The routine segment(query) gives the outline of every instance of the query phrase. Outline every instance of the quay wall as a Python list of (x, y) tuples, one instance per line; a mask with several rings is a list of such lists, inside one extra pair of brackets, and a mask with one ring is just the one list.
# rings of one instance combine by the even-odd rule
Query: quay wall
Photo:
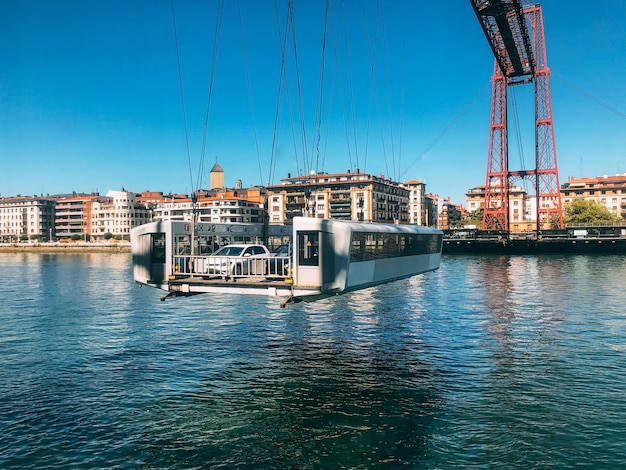
[(442, 253), (475, 254), (513, 254), (517, 255), (532, 254), (626, 254), (626, 238), (620, 237), (611, 238), (604, 237), (600, 238), (560, 239), (519, 240), (513, 239), (444, 239)]
[(26, 243), (0, 244), (0, 254), (5, 253), (131, 253), (131, 248), (130, 243), (121, 243), (116, 243)]

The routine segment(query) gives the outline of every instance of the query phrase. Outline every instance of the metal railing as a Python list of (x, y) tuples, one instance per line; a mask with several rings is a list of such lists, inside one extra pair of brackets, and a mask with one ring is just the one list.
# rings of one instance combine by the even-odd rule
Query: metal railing
[(291, 260), (286, 257), (266, 256), (244, 257), (212, 256), (203, 255), (199, 256), (182, 255), (173, 257), (172, 270), (172, 275), (200, 277), (208, 279), (215, 278), (229, 279), (242, 278), (251, 278), (284, 279), (291, 277)]

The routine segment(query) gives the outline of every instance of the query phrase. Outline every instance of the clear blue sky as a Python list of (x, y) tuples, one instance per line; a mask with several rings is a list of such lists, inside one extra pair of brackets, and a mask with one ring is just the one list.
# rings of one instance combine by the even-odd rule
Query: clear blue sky
[[(240, 0), (244, 50), (236, 0), (225, 1), (216, 58), (213, 63), (217, 10), (216, 1), (175, 0), (175, 9), (189, 145), (187, 154), (171, 0), (0, 0), (0, 196), (100, 191), (124, 188), (134, 191), (154, 190), (189, 193), (217, 160), (225, 172), (226, 185), (278, 184), (283, 177), (313, 170), (340, 173), (351, 167), (401, 180), (426, 180), (427, 190), (463, 204), (466, 189), (485, 183), (493, 57), (469, 1), (346, 0), (343, 16), (338, 1), (332, 0), (326, 30), (325, 61), (321, 61), (326, 6), (323, 1), (296, 0), (294, 13), (297, 61), (291, 34), (284, 52), (286, 80), (281, 87), (281, 40), (286, 27), (287, 0), (248, 0)], [(542, 3), (548, 58), (560, 183), (571, 177), (626, 173), (626, 1), (606, 0), (600, 2), (547, 0)], [(519, 111), (523, 157), (511, 129), (510, 168), (534, 167), (533, 141), (532, 86), (514, 88)], [(213, 84), (204, 152), (203, 139), (209, 84)], [(204, 153), (204, 170), (199, 167)]]

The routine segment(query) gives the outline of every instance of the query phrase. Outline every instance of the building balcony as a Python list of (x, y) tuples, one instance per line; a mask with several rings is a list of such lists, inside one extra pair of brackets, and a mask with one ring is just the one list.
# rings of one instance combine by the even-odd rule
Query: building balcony
[(303, 215), (303, 211), (299, 210), (294, 210), (296, 211), (289, 211), (285, 212), (285, 218), (289, 220), (293, 219), (294, 217), (298, 217)]
[(350, 214), (351, 212), (351, 207), (347, 206), (331, 206), (330, 208), (331, 216), (333, 213), (344, 214)]

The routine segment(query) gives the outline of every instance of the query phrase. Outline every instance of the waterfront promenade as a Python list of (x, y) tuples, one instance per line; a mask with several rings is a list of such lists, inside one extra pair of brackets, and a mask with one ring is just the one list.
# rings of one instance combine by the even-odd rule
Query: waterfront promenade
[(5, 253), (83, 253), (106, 252), (131, 252), (130, 242), (95, 243), (77, 242), (69, 242), (65, 243), (57, 242), (52, 243), (0, 243), (0, 254)]

